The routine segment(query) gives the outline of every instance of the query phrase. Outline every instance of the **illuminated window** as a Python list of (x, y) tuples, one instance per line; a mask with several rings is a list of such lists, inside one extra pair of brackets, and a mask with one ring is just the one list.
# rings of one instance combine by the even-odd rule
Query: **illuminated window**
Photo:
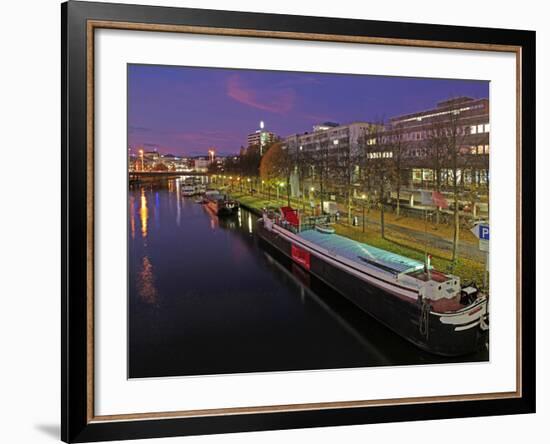
[(488, 123), (484, 125), (484, 129), (486, 133), (490, 132), (490, 124)]
[(484, 126), (483, 124), (479, 124), (477, 127), (477, 133), (482, 133), (484, 132), (483, 128)]
[(470, 134), (476, 134), (477, 130), (476, 132), (477, 127), (474, 125), (475, 126), (471, 126), (470, 129)]

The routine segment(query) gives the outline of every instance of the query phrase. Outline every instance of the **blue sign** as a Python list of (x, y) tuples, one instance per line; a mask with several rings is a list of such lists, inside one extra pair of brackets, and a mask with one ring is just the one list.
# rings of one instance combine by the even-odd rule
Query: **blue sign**
[(486, 225), (480, 224), (478, 234), (479, 232), (479, 239), (485, 240), (489, 241), (490, 232), (489, 231), (489, 225)]
[(485, 241), (489, 241), (490, 232), (488, 224), (479, 223), (472, 228), (471, 231), (478, 239)]

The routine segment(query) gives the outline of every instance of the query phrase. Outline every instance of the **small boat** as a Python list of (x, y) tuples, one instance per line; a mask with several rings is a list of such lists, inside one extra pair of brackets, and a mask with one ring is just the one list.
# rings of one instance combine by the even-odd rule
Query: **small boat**
[(193, 185), (189, 185), (185, 184), (182, 188), (182, 195), (185, 196), (192, 196), (196, 194), (195, 188)]
[(305, 270), (329, 285), (357, 306), (402, 337), (425, 351), (444, 356), (458, 356), (473, 353), (485, 347), (489, 336), (489, 296), (472, 285), (462, 285), (459, 277), (436, 270), (431, 266), (430, 256), (423, 262), (403, 256), (333, 233), (329, 237), (322, 231), (326, 223), (310, 218), (302, 217), (296, 209), (283, 207), (276, 211), (265, 211), (257, 223), (257, 234), (261, 239), (280, 251)]
[(333, 234), (335, 233), (335, 229), (329, 225), (327, 224), (317, 224), (316, 226), (315, 224), (315, 229), (320, 232), (326, 234)]
[(221, 194), (219, 190), (209, 188), (203, 193), (202, 200), (204, 204), (208, 203), (209, 198), (212, 198)]
[(238, 212), (239, 205), (237, 201), (227, 198), (229, 197), (218, 192), (207, 191), (204, 196), (203, 200), (206, 205), (212, 212), (218, 216), (229, 216), (236, 215)]

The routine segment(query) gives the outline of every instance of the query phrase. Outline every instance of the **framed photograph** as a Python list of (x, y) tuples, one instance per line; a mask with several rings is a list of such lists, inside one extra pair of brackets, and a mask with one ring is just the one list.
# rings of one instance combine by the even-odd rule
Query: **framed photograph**
[(77, 442), (525, 413), (535, 412), (535, 32), (526, 31), (68, 1), (62, 5), (62, 351), (62, 440)]

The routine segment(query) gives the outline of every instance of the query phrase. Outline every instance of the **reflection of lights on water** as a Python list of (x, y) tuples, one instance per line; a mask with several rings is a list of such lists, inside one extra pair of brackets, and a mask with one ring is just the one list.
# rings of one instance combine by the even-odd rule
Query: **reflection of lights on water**
[(242, 217), (241, 210), (239, 207), (238, 212), (238, 224), (239, 228), (242, 227)]
[(176, 222), (178, 226), (180, 226), (181, 216), (181, 205), (180, 200), (181, 196), (180, 191), (180, 181), (178, 177), (175, 181), (176, 195), (177, 210), (176, 217)]
[(160, 229), (159, 219), (160, 215), (159, 206), (159, 194), (158, 192), (159, 191), (155, 192), (155, 200), (154, 215), (156, 227), (159, 227)]
[(130, 196), (130, 224), (131, 238), (135, 240), (135, 200), (134, 195)]
[(141, 191), (140, 208), (140, 217), (142, 237), (147, 237), (148, 216), (147, 199), (145, 195), (145, 191), (142, 187)]
[(215, 230), (219, 224), (219, 218), (209, 206), (210, 205), (204, 204), (203, 207), (210, 217), (210, 226), (212, 230)]
[(157, 301), (157, 291), (154, 284), (155, 277), (154, 279), (153, 267), (148, 257), (144, 256), (142, 260), (142, 269), (139, 274), (138, 290), (141, 300), (146, 303), (152, 304)]
[(248, 229), (250, 234), (252, 234), (253, 230), (252, 232), (252, 216), (249, 212), (248, 217)]

